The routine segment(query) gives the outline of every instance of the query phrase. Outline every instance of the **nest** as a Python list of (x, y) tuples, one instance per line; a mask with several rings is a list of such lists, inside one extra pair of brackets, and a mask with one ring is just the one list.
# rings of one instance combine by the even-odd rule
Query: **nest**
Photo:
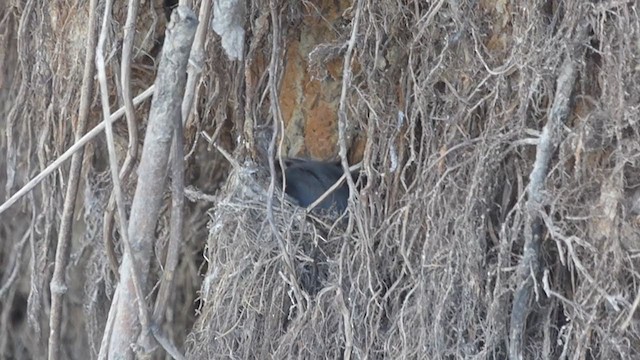
[[(200, 319), (196, 325), (195, 338), (211, 346), (206, 350), (221, 354), (234, 353), (241, 357), (259, 358), (275, 351), (274, 356), (281, 357), (290, 354), (307, 357), (312, 355), (316, 346), (325, 348), (336, 341), (339, 334), (322, 323), (326, 321), (338, 323), (342, 315), (339, 311), (332, 310), (340, 293), (341, 285), (348, 277), (339, 270), (341, 251), (354, 245), (345, 230), (344, 220), (331, 226), (331, 219), (314, 215), (306, 215), (304, 210), (284, 200), (285, 196), (278, 188), (272, 205), (273, 223), (268, 220), (267, 180), (259, 169), (240, 168), (233, 171), (226, 186), (226, 195), (212, 211), (212, 218), (206, 252), (208, 267), (201, 294)], [(300, 340), (312, 336), (318, 343), (311, 346), (298, 346)], [(251, 324), (246, 326), (233, 326), (240, 323)]]

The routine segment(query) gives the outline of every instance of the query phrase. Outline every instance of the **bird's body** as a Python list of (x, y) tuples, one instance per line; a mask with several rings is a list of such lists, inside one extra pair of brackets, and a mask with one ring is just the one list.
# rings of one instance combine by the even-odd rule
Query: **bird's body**
[[(285, 192), (297, 201), (299, 206), (307, 207), (317, 200), (321, 196), (341, 178), (344, 173), (342, 167), (339, 162), (325, 162), (302, 159), (286, 159), (285, 162), (286, 167), (285, 172)], [(317, 205), (316, 209), (323, 211), (328, 211), (332, 210), (340, 213), (344, 212), (347, 207), (349, 192), (346, 182), (342, 184)]]

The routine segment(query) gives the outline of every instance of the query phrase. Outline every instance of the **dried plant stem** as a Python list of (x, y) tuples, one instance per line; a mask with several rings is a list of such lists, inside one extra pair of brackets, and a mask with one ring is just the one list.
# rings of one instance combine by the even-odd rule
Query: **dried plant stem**
[[(171, 185), (172, 199), (170, 229), (170, 236), (159, 289), (154, 308), (153, 315), (154, 330), (154, 335), (161, 345), (170, 353), (175, 346), (162, 336), (159, 331), (172, 289), (174, 276), (178, 261), (180, 250), (180, 246), (183, 242), (184, 214), (184, 171), (185, 167), (184, 162), (184, 144), (181, 117), (175, 117), (175, 130), (172, 143), (171, 176)], [(182, 358), (182, 354), (178, 357), (173, 355), (174, 358)]]
[[(77, 152), (83, 149), (83, 147), (101, 133), (105, 129), (107, 121), (112, 123), (124, 116), (124, 108), (120, 108), (110, 116), (109, 120), (104, 120), (76, 141), (72, 146), (25, 185), (0, 206), (0, 215), (17, 202), (21, 198), (36, 187), (41, 181), (60, 167), (64, 162), (70, 158)], [(134, 105), (138, 105), (152, 96), (156, 87), (152, 86), (134, 98)]]
[(178, 360), (184, 360), (185, 356), (180, 352), (174, 344), (161, 333), (158, 326), (154, 325), (151, 329), (154, 337), (160, 345), (173, 359)]
[[(358, 0), (355, 4), (355, 13), (350, 37), (343, 65), (342, 80), (342, 85), (338, 113), (338, 123), (339, 153), (342, 166), (345, 173), (343, 176), (345, 177), (349, 188), (349, 202), (352, 202), (354, 195), (357, 191), (349, 167), (347, 156), (347, 111), (347, 92), (351, 84), (352, 70), (351, 66), (362, 9), (362, 1)], [(349, 306), (341, 293), (337, 295), (341, 300), (343, 311), (343, 323), (345, 340), (345, 348), (343, 353), (344, 359), (350, 359), (353, 351), (353, 346), (354, 342), (352, 324), (348, 311)], [(352, 217), (349, 217), (348, 233), (353, 227)]]
[(279, 44), (280, 34), (279, 17), (276, 2), (273, 0), (270, 1), (270, 8), (272, 23), (272, 45), (269, 72), (268, 89), (270, 97), (270, 107), (274, 129), (268, 150), (269, 166), (271, 178), (268, 190), (267, 211), (267, 218), (271, 229), (278, 242), (284, 261), (285, 268), (289, 273), (289, 277), (295, 296), (298, 300), (297, 307), (298, 305), (303, 313), (309, 300), (300, 288), (296, 279), (295, 267), (287, 246), (276, 225), (273, 213), (273, 199), (275, 191), (275, 181), (276, 177), (275, 162), (275, 145), (281, 130), (280, 121), (282, 117), (278, 102), (277, 82), (278, 70), (278, 60), (281, 49)]
[(124, 36), (122, 50), (121, 77), (123, 98), (129, 138), (128, 151), (120, 173), (120, 179), (125, 179), (133, 168), (133, 165), (138, 153), (138, 130), (134, 110), (133, 97), (131, 93), (131, 57), (133, 50), (135, 30), (139, 4), (139, 0), (130, 0), (128, 5), (127, 18), (124, 28)]
[[(61, 328), (64, 296), (67, 290), (66, 277), (66, 270), (69, 259), (72, 226), (82, 166), (82, 160), (84, 153), (81, 149), (73, 155), (69, 172), (69, 176), (60, 225), (53, 276), (50, 285), (51, 296), (50, 329), (48, 348), (48, 358), (52, 360), (59, 359), (61, 355)], [(89, 6), (89, 20), (87, 34), (87, 43), (77, 125), (75, 131), (76, 142), (83, 136), (86, 130), (93, 93), (94, 82), (93, 77), (95, 68), (93, 60), (95, 55), (96, 40), (96, 16), (97, 0), (91, 0)], [(5, 203), (0, 209), (0, 214), (5, 208)]]
[(351, 68), (356, 39), (362, 10), (362, 1), (358, 0), (355, 5), (355, 13), (353, 22), (351, 35), (348, 44), (343, 65), (341, 92), (338, 113), (338, 121), (339, 151), (342, 166), (345, 173), (350, 191), (350, 197), (351, 199), (356, 191), (355, 184), (349, 170), (349, 166), (347, 156), (347, 124), (348, 120), (346, 111), (347, 92), (351, 84), (352, 72)]
[(168, 301), (173, 281), (174, 272), (178, 262), (178, 258), (180, 247), (182, 243), (182, 234), (184, 223), (184, 143), (181, 118), (177, 116), (175, 123), (175, 131), (173, 140), (171, 164), (171, 182), (172, 200), (170, 230), (170, 237), (160, 287), (156, 301), (153, 315), (154, 323), (160, 324)]
[[(120, 176), (118, 168), (118, 162), (115, 148), (112, 124), (107, 121), (106, 128), (106, 134), (109, 160), (117, 209), (119, 218), (120, 230), (125, 248), (125, 253), (132, 254), (133, 250), (127, 232), (128, 228), (125, 209), (125, 202), (120, 181)], [(102, 27), (98, 43), (96, 57), (96, 64), (100, 89), (101, 100), (103, 116), (107, 120), (110, 116), (109, 91), (108, 89), (103, 50), (104, 48), (111, 16), (111, 1), (107, 0), (105, 4), (105, 10), (103, 18)], [(137, 299), (136, 303), (138, 307), (139, 316), (143, 329), (149, 328), (149, 317), (142, 286), (142, 278), (140, 272), (135, 263), (131, 265), (132, 271), (132, 282)], [(130, 104), (129, 112), (133, 110), (133, 105)], [(110, 335), (105, 331), (105, 337)], [(125, 112), (127, 112), (127, 107), (125, 104)]]
[[(103, 338), (102, 338), (99, 352), (98, 356), (98, 360), (107, 360), (108, 356), (108, 348), (111, 338), (112, 331), (114, 326), (116, 308), (112, 306), (109, 311), (106, 324), (105, 323)], [(119, 300), (119, 292), (117, 288), (113, 296), (112, 302), (116, 304)]]
[[(139, 4), (139, 0), (130, 0), (128, 5), (127, 18), (124, 28), (124, 35), (122, 49), (121, 78), (121, 86), (129, 139), (128, 146), (128, 150), (119, 175), (120, 181), (124, 181), (129, 175), (132, 169), (138, 154), (138, 130), (134, 110), (133, 97), (131, 93), (131, 57), (133, 50), (133, 44), (136, 26), (136, 22)], [(114, 217), (115, 195), (116, 194), (112, 193), (107, 206), (103, 222), (103, 238), (109, 261), (113, 272), (118, 277), (116, 256), (113, 248), (112, 231)]]
[(519, 285), (514, 296), (510, 321), (509, 346), (509, 358), (514, 360), (523, 358), (523, 336), (527, 317), (530, 311), (530, 305), (535, 279), (540, 271), (539, 257), (541, 240), (544, 228), (542, 218), (537, 214), (543, 203), (543, 189), (551, 158), (559, 142), (561, 127), (569, 113), (570, 98), (574, 88), (576, 77), (575, 63), (569, 56), (563, 64), (558, 79), (555, 97), (547, 123), (544, 127), (537, 148), (535, 162), (529, 178), (527, 209), (530, 220), (530, 231), (526, 235), (522, 259), (518, 267)]
[(203, 57), (203, 49), (206, 38), (211, 10), (211, 0), (204, 0), (201, 5), (199, 15), (199, 21), (190, 55), (190, 64), (188, 68), (188, 74), (184, 97), (182, 103), (182, 122), (179, 117), (175, 119), (175, 128), (173, 144), (172, 169), (172, 203), (170, 237), (160, 286), (153, 313), (153, 321), (157, 326), (162, 323), (169, 297), (173, 288), (173, 280), (179, 257), (180, 247), (183, 242), (184, 212), (184, 149), (183, 126), (188, 117), (195, 97), (196, 89), (200, 76)]
[[(140, 333), (137, 302), (145, 300), (136, 296), (134, 265), (141, 271), (141, 287), (145, 286), (150, 265), (152, 249), (155, 237), (155, 231), (165, 188), (166, 173), (175, 118), (181, 118), (181, 107), (186, 79), (186, 68), (198, 20), (190, 9), (179, 6), (173, 13), (166, 35), (155, 84), (157, 91), (152, 103), (142, 156), (138, 170), (139, 177), (131, 209), (131, 214), (128, 232), (133, 251), (125, 251), (120, 269), (119, 296), (118, 301), (111, 304), (117, 309), (108, 353), (110, 357), (129, 359), (134, 357), (131, 346)], [(151, 328), (143, 328), (140, 341), (148, 337)]]
[(188, 76), (184, 99), (182, 105), (182, 124), (185, 125), (189, 118), (194, 101), (197, 87), (200, 81), (202, 69), (204, 65), (204, 45), (206, 41), (209, 28), (212, 5), (212, 0), (203, 0), (200, 5), (199, 18), (199, 23), (190, 55), (189, 64), (187, 70)]

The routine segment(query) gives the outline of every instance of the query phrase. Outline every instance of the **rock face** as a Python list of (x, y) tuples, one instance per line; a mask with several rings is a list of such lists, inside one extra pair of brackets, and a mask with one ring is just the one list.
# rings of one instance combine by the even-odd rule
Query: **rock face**
[(287, 37), (287, 49), (281, 90), (279, 95), (284, 124), (286, 156), (300, 156), (324, 160), (334, 158), (337, 153), (338, 130), (337, 121), (337, 112), (342, 80), (342, 67), (343, 57), (339, 55), (341, 43), (336, 43), (337, 39), (336, 24), (343, 20), (343, 13), (351, 4), (346, 1), (320, 1), (312, 8), (306, 8), (300, 20), (303, 26), (292, 27)]

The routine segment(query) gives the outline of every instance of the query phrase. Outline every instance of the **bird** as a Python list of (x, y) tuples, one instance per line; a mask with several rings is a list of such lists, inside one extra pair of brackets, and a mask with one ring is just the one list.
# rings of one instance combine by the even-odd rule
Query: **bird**
[[(283, 180), (285, 192), (287, 194), (296, 201), (298, 205), (305, 208), (312, 204), (319, 198), (341, 178), (344, 173), (340, 161), (328, 162), (297, 158), (288, 158), (284, 159), (285, 175)], [(315, 209), (321, 212), (335, 211), (341, 214), (346, 210), (349, 196), (349, 189), (347, 184), (344, 182), (336, 189), (317, 205)]]

